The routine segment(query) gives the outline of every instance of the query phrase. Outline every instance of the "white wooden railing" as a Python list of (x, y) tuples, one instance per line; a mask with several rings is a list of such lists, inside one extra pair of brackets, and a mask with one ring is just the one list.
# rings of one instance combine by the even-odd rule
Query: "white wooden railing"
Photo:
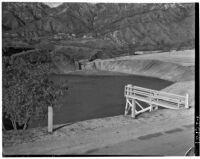
[[(141, 87), (135, 86), (128, 84), (130, 85), (126, 85), (125, 88), (124, 94), (126, 98), (125, 114), (126, 116), (131, 108), (131, 116), (135, 118), (135, 115), (139, 114), (146, 111), (151, 111), (158, 108), (158, 106), (171, 109), (178, 109), (183, 107), (185, 108), (189, 108), (188, 99), (189, 99), (189, 95), (187, 94), (184, 96), (166, 92), (149, 89)], [(147, 103), (148, 105), (145, 109), (138, 101), (141, 101)], [(139, 109), (138, 111), (136, 108), (136, 107)]]

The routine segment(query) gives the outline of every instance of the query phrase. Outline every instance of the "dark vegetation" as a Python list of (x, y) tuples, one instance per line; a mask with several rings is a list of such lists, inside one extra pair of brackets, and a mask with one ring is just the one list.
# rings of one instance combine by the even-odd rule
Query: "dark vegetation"
[(41, 119), (46, 117), (47, 111), (47, 107), (50, 106), (54, 107), (58, 107), (57, 101), (59, 96), (63, 94), (67, 87), (61, 83), (61, 85), (55, 84), (50, 80), (49, 80), (48, 76), (51, 71), (52, 64), (50, 54), (45, 52), (35, 52), (31, 54), (27, 54), (20, 56), (13, 57), (5, 56), (3, 58), (3, 127), (5, 130), (12, 129), (26, 129), (31, 121), (37, 119)]
[(24, 51), (32, 50), (32, 48), (25, 48), (17, 47), (19, 48), (15, 47), (5, 47), (7, 48), (3, 48), (2, 52), (4, 57), (5, 56), (10, 56), (21, 52)]

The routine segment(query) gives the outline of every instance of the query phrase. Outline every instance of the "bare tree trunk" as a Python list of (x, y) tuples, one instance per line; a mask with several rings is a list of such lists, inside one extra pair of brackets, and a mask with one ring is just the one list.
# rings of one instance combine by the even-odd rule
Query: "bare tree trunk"
[(17, 130), (16, 121), (12, 119), (11, 120), (14, 130)]
[(24, 131), (27, 127), (27, 123), (26, 121), (23, 127), (23, 129)]
[(27, 127), (27, 125), (30, 119), (30, 116), (26, 121), (23, 127), (23, 129), (24, 131)]

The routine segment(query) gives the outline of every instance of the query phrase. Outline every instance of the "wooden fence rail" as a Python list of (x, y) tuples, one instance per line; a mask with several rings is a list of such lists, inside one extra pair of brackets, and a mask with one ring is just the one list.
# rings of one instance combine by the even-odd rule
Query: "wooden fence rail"
[[(187, 108), (189, 108), (188, 99), (189, 99), (189, 95), (187, 94), (184, 96), (166, 92), (154, 90), (136, 86), (133, 86), (129, 84), (130, 85), (126, 85), (125, 88), (124, 94), (126, 99), (125, 114), (126, 116), (131, 108), (131, 115), (134, 119), (136, 115), (146, 111), (151, 111), (158, 108), (158, 106), (171, 109), (178, 109), (182, 107)], [(138, 101), (141, 101), (146, 103), (150, 106), (147, 106), (145, 109)], [(138, 109), (136, 109), (136, 106), (138, 106)]]

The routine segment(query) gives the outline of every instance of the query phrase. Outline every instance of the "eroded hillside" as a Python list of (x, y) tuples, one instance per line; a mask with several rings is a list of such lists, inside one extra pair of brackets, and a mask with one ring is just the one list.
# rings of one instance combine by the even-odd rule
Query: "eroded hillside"
[(7, 2), (2, 5), (3, 12), (2, 17), (3, 15), (3, 32), (4, 37), (10, 34), (28, 42), (32, 41), (40, 43), (43, 39), (41, 37), (49, 38), (49, 36), (57, 36), (57, 38), (67, 40), (73, 38), (84, 38), (89, 37), (94, 39), (99, 38), (108, 40), (116, 43), (118, 47), (128, 49), (130, 53), (136, 50), (168, 49), (172, 47), (178, 49), (182, 47), (194, 47), (194, 4), (135, 4), (131, 3), (127, 4), (107, 3), (98, 3), (94, 4), (90, 3), (64, 3), (55, 8), (51, 8), (42, 3), (11, 3)]

